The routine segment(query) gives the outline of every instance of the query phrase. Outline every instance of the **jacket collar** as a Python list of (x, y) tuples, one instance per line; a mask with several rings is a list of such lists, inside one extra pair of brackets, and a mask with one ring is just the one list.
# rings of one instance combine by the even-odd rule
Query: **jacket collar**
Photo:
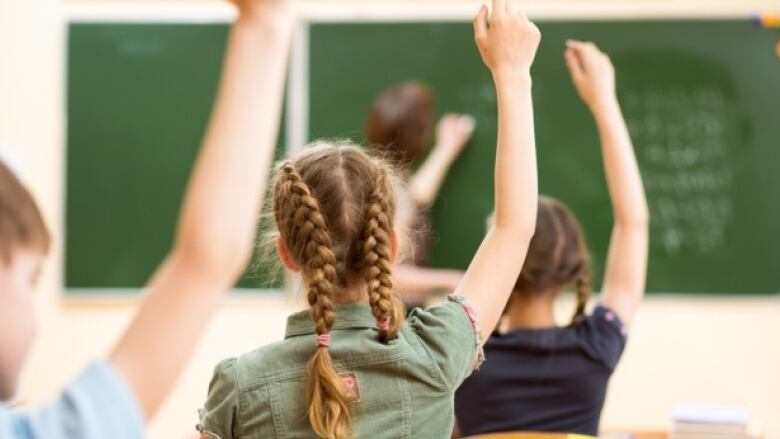
[[(372, 314), (369, 305), (361, 303), (352, 303), (348, 304), (338, 304), (335, 306), (336, 318), (332, 330), (361, 329), (376, 328), (377, 324), (376, 320)], [(310, 318), (309, 310), (305, 310), (288, 316), (285, 334), (285, 339), (294, 336), (307, 335), (316, 333), (314, 323)]]

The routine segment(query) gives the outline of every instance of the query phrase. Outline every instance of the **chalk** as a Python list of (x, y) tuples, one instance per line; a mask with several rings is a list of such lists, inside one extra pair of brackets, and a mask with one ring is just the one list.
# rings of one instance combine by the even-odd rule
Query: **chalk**
[(463, 115), (461, 118), (462, 123), (467, 124), (469, 131), (474, 131), (475, 127), (476, 129), (477, 122), (474, 116), (470, 115)]

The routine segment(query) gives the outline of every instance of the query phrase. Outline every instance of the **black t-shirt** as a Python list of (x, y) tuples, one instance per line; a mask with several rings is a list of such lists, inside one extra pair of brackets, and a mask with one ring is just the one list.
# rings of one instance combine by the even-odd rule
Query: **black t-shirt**
[(455, 394), (455, 409), (460, 431), (463, 436), (495, 432), (518, 431), (531, 431), (573, 433), (597, 436), (600, 416), (604, 402), (609, 379), (621, 356), (626, 342), (626, 329), (617, 316), (607, 308), (600, 306), (576, 326), (535, 329), (516, 329), (503, 334), (493, 334), (484, 346), (486, 362), (466, 380)]

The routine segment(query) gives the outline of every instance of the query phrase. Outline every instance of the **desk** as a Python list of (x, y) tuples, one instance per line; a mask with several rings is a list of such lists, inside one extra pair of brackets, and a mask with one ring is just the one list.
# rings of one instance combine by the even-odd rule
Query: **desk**
[[(592, 437), (583, 435), (571, 434), (551, 433), (529, 432), (506, 432), (502, 433), (496, 433), (473, 436), (466, 439), (587, 439)], [(601, 435), (600, 438), (605, 439), (668, 439), (668, 433), (663, 431), (641, 431), (631, 432), (613, 431)]]

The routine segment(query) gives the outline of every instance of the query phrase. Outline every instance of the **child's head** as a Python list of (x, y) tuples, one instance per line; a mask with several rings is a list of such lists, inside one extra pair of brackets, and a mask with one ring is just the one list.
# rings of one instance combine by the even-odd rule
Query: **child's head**
[(16, 391), (18, 378), (24, 358), (32, 342), (35, 331), (31, 291), (36, 281), (42, 260), (50, 245), (50, 236), (39, 210), (31, 195), (11, 171), (0, 161), (0, 400), (10, 399)]
[(577, 306), (571, 324), (577, 323), (583, 316), (591, 291), (589, 257), (583, 233), (574, 215), (564, 204), (554, 198), (539, 196), (536, 229), (528, 250), (524, 265), (516, 283), (512, 296), (521, 299), (532, 295), (549, 294), (555, 295), (563, 288), (572, 284), (576, 284)]
[(336, 318), (334, 303), (356, 299), (339, 296), (346, 291), (366, 287), (371, 310), (377, 321), (380, 341), (385, 342), (396, 338), (404, 313), (403, 305), (394, 293), (391, 275), (391, 265), (397, 251), (397, 241), (394, 227), (395, 201), (393, 188), (395, 183), (391, 169), (379, 160), (374, 160), (354, 145), (317, 144), (309, 148), (295, 159), (283, 162), (278, 169), (273, 191), (273, 213), (279, 233), (277, 247), (284, 264), (289, 268), (300, 271), (307, 289), (307, 299), (317, 335), (317, 348), (308, 368), (307, 399), (309, 418), (315, 432), (325, 437), (344, 437), (350, 433), (349, 398), (333, 366), (328, 349), (330, 332)]
[(433, 136), (434, 124), (435, 100), (432, 92), (427, 85), (417, 82), (405, 82), (385, 90), (376, 97), (368, 114), (366, 122), (366, 141), (371, 147), (375, 148), (394, 163), (405, 166), (414, 162), (422, 155), (430, 144)]

